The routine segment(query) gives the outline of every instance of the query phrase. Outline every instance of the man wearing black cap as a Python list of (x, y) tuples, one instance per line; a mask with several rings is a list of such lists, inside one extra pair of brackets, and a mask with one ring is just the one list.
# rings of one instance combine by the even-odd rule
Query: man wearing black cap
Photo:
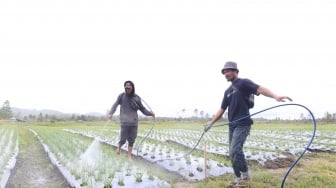
[(208, 131), (217, 120), (221, 118), (227, 108), (228, 108), (228, 116), (229, 124), (229, 152), (230, 158), (236, 179), (231, 185), (238, 185), (243, 184), (251, 180), (251, 178), (246, 159), (242, 148), (250, 131), (253, 122), (250, 117), (239, 120), (250, 115), (249, 110), (250, 109), (249, 102), (249, 96), (252, 94), (257, 95), (261, 94), (268, 97), (273, 98), (277, 101), (283, 102), (287, 99), (292, 102), (292, 99), (286, 96), (280, 96), (275, 94), (268, 89), (255, 83), (248, 79), (244, 79), (238, 78), (239, 69), (237, 67), (237, 63), (230, 61), (225, 63), (224, 67), (221, 71), (227, 80), (232, 83), (229, 88), (226, 89), (222, 102), (221, 107), (217, 112), (213, 118), (205, 126), (205, 131)]
[(132, 160), (132, 153), (133, 145), (137, 136), (138, 124), (138, 116), (137, 111), (140, 110), (144, 115), (149, 116), (155, 117), (155, 114), (153, 112), (149, 111), (142, 105), (141, 98), (135, 94), (135, 89), (133, 81), (125, 81), (124, 86), (125, 92), (120, 94), (115, 102), (112, 106), (108, 116), (110, 120), (111, 119), (117, 108), (120, 104), (120, 123), (121, 127), (120, 132), (120, 138), (117, 150), (118, 155), (120, 153), (122, 145), (126, 143), (126, 139), (128, 143), (128, 150), (127, 155), (129, 160)]

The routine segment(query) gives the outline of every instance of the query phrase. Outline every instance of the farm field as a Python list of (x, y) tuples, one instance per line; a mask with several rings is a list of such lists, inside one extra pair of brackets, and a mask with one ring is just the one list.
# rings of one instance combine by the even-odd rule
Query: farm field
[[(55, 179), (64, 187), (203, 187), (227, 187), (234, 178), (228, 154), (227, 126), (213, 128), (203, 136), (196, 148), (195, 146), (203, 132), (203, 122), (162, 122), (140, 121), (138, 136), (133, 150), (134, 160), (128, 161), (125, 153), (116, 154), (115, 149), (118, 142), (119, 126), (116, 122), (84, 122), (26, 123), (0, 122), (0, 129), (0, 170), (1, 188), (10, 185), (14, 182), (21, 185), (28, 184), (25, 179), (13, 173), (21, 170), (16, 165), (16, 158), (25, 159), (20, 152), (28, 150), (33, 147), (22, 140), (36, 139), (36, 144), (43, 148), (38, 152), (48, 157), (47, 166), (63, 176), (65, 180)], [(284, 176), (292, 163), (301, 153), (311, 139), (313, 128), (313, 124), (294, 124), (284, 123), (262, 124), (256, 123), (253, 127), (245, 145), (244, 150), (250, 166), (253, 180), (248, 187), (280, 187)], [(318, 125), (315, 138), (308, 151), (286, 178), (285, 187), (334, 187), (336, 183), (336, 124)], [(30, 169), (24, 169), (33, 174), (40, 170), (36, 164)], [(127, 145), (122, 149), (126, 150)]]

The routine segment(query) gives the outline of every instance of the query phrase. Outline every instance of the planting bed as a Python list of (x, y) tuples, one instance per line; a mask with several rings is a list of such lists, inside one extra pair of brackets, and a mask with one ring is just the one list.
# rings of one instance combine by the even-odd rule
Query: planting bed
[(5, 186), (9, 178), (11, 169), (13, 169), (15, 165), (17, 155), (19, 150), (18, 145), (18, 138), (17, 133), (15, 129), (15, 126), (1, 126), (0, 129), (0, 136), (1, 134), (0, 141), (0, 186), (1, 188)]
[(160, 179), (153, 174), (150, 169), (146, 169), (139, 166), (135, 163), (131, 163), (116, 154), (110, 147), (101, 144), (98, 140), (94, 140), (64, 131), (60, 130), (53, 130), (44, 128), (35, 128), (31, 130), (38, 136), (53, 164), (57, 166), (62, 173), (66, 178), (72, 187), (143, 187), (171, 187), (168, 183)]

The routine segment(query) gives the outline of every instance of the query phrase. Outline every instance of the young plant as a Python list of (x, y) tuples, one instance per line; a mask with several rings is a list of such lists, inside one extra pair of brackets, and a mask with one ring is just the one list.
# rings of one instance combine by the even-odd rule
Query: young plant
[(159, 155), (163, 155), (163, 151), (161, 147), (159, 150)]
[(88, 188), (92, 188), (96, 187), (96, 182), (94, 177), (90, 177), (88, 183)]
[(118, 185), (120, 186), (124, 186), (125, 185), (124, 182), (124, 176), (120, 175), (119, 174), (118, 181)]
[(87, 186), (88, 184), (89, 178), (87, 174), (88, 173), (84, 173), (82, 176), (82, 181), (81, 179), (82, 183), (81, 181), (81, 186)]
[(190, 165), (191, 163), (191, 161), (190, 156), (186, 156), (185, 158), (186, 162), (186, 164)]
[(104, 180), (104, 188), (112, 188), (112, 180), (108, 178)]
[(112, 171), (108, 174), (108, 179), (113, 179), (115, 175), (115, 171), (114, 170)]
[(126, 169), (126, 176), (131, 176), (132, 169), (129, 165)]
[(155, 159), (155, 152), (151, 152), (150, 156), (151, 154), (150, 158), (152, 159)]
[(203, 170), (202, 166), (199, 164), (198, 164), (196, 168), (197, 171), (202, 172)]
[(193, 177), (194, 175), (194, 174), (191, 168), (189, 170), (189, 175), (188, 173), (189, 177)]
[(136, 181), (137, 182), (142, 182), (143, 172), (139, 171), (138, 172), (137, 171), (135, 175)]
[(211, 161), (209, 160), (207, 160), (206, 164), (206, 168), (209, 169), (211, 169)]
[(154, 178), (152, 168), (148, 168), (147, 172), (148, 176), (149, 181), (150, 180), (154, 180)]

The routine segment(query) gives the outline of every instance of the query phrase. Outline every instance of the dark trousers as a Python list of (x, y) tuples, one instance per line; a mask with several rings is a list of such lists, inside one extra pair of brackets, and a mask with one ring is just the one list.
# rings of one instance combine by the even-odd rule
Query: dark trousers
[(129, 147), (133, 147), (133, 145), (137, 136), (138, 126), (121, 126), (120, 133), (119, 146), (121, 147), (125, 143), (127, 139), (128, 145)]
[(248, 171), (248, 167), (243, 150), (243, 146), (250, 132), (251, 126), (251, 125), (242, 126), (232, 125), (229, 128), (229, 146), (230, 146), (229, 150), (230, 158), (234, 172), (236, 176), (237, 177), (241, 177), (241, 172), (246, 172)]

